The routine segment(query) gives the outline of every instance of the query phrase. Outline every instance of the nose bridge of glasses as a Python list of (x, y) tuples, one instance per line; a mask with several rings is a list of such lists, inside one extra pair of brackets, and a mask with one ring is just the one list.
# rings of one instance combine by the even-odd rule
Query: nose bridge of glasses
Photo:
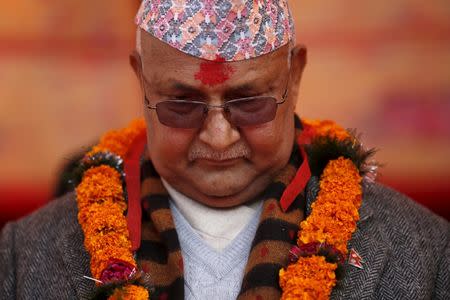
[(210, 113), (206, 113), (203, 124), (203, 129), (211, 135), (211, 139), (214, 135), (216, 142), (221, 139), (230, 135), (230, 132), (234, 130), (235, 125), (233, 123), (229, 112), (226, 108), (225, 104), (220, 104), (208, 105), (208, 109), (211, 110)]
[(231, 110), (230, 109), (230, 105), (235, 101), (231, 100), (225, 100), (221, 95), (216, 97), (212, 97), (209, 102), (204, 102), (204, 108), (205, 106), (204, 115), (204, 122), (207, 123), (207, 127), (211, 126), (216, 128), (228, 128), (226, 131), (236, 126), (234, 123)]
[(215, 109), (216, 110), (224, 110), (225, 112), (229, 112), (228, 106), (226, 102), (225, 103), (219, 104), (213, 104), (205, 103), (206, 107), (207, 107), (208, 111), (211, 110)]

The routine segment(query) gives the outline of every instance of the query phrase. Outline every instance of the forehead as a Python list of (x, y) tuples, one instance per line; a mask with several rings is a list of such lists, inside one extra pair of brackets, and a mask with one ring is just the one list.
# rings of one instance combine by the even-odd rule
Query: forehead
[(207, 77), (223, 76), (224, 81), (222, 85), (224, 86), (256, 81), (262, 82), (277, 81), (284, 77), (279, 75), (287, 74), (288, 66), (289, 46), (287, 45), (269, 54), (252, 59), (234, 62), (222, 62), (219, 57), (216, 61), (207, 61), (184, 53), (151, 36), (146, 32), (141, 30), (141, 47), (142, 49), (141, 58), (144, 70), (144, 77), (153, 84), (163, 84), (172, 79), (180, 80), (191, 85), (206, 86), (212, 87), (216, 83), (220, 85), (221, 78), (209, 78)]

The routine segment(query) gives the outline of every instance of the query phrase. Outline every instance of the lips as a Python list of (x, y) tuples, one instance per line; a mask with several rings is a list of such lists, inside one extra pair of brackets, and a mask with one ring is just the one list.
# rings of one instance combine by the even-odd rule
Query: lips
[(243, 159), (243, 157), (238, 157), (236, 158), (219, 159), (205, 158), (197, 158), (196, 161), (202, 163), (213, 166), (222, 166), (220, 167), (230, 166), (234, 165)]

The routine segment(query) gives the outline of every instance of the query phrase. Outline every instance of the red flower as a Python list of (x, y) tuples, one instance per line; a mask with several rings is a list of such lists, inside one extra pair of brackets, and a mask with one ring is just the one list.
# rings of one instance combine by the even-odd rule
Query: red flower
[(107, 283), (119, 281), (125, 281), (130, 279), (136, 272), (136, 267), (129, 263), (121, 260), (110, 260), (106, 269), (102, 271), (100, 279), (104, 284)]
[(296, 262), (300, 256), (300, 248), (298, 246), (294, 246), (290, 249), (289, 254), (289, 258), (290, 262)]
[(311, 243), (303, 244), (300, 246), (301, 256), (305, 256), (303, 257), (309, 256), (316, 255), (321, 245), (321, 243), (319, 242), (313, 242)]

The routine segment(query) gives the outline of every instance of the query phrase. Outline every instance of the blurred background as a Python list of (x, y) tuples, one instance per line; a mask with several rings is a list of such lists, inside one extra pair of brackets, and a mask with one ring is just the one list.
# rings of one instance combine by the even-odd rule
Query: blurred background
[[(296, 19), (298, 41), (307, 45), (309, 58), (302, 84), (298, 110), (301, 116), (311, 118), (334, 119), (345, 127), (358, 129), (366, 146), (379, 148), (376, 159), (383, 164), (379, 181), (392, 186), (450, 220), (450, 2), (446, 0), (400, 0), (388, 1), (330, 0), (326, 1), (304, 0), (291, 0), (290, 4)], [(81, 151), (94, 142), (102, 132), (115, 127), (120, 127), (141, 114), (138, 84), (128, 64), (128, 56), (134, 45), (135, 28), (133, 19), (139, 5), (139, 0), (98, 0), (94, 1), (72, 0), (54, 1), (16, 0), (1, 2), (0, 7), (0, 225), (30, 212), (51, 200), (59, 170), (73, 154)]]

